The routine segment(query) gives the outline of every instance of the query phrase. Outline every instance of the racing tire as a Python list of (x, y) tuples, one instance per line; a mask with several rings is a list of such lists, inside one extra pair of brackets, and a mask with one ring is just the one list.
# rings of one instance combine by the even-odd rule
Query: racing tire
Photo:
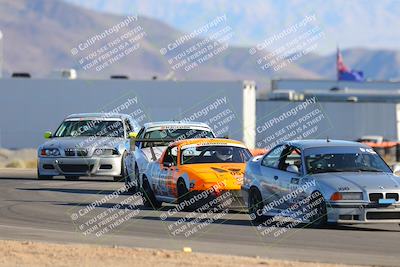
[(125, 181), (126, 178), (128, 173), (127, 170), (126, 166), (125, 161), (127, 154), (125, 150), (121, 159), (121, 171), (119, 176), (114, 176), (113, 178), (114, 182), (120, 182)]
[(126, 168), (125, 166), (126, 170), (127, 176), (126, 174), (124, 181), (125, 179), (125, 186), (128, 193), (133, 194), (137, 192), (138, 184), (136, 183), (135, 185), (133, 184), (129, 174), (127, 173), (129, 173), (127, 169), (127, 166)]
[(143, 195), (143, 198), (144, 206), (147, 207), (151, 208), (155, 210), (161, 208), (162, 204), (162, 202), (158, 201), (155, 196), (153, 191), (147, 179), (148, 178), (144, 176), (143, 179), (143, 184), (141, 188), (141, 191)]
[(327, 225), (327, 212), (326, 203), (324, 198), (320, 192), (316, 191), (314, 192), (313, 192), (311, 196), (312, 196), (309, 203), (311, 206), (310, 212), (312, 212), (313, 213), (309, 220), (310, 220), (310, 226), (317, 228), (322, 227)]
[(135, 163), (135, 175), (134, 177), (136, 185), (136, 189), (135, 187), (136, 192), (139, 191), (140, 185), (140, 175), (138, 166)]
[(264, 205), (260, 191), (256, 188), (251, 188), (249, 193), (248, 202), (248, 206), (250, 218), (254, 223), (261, 223), (265, 221), (267, 217), (262, 214), (264, 207)]
[(53, 176), (47, 175), (41, 175), (38, 169), (37, 171), (37, 176), (38, 180), (49, 180), (53, 179)]
[(65, 179), (69, 181), (75, 181), (79, 180), (80, 177), (78, 176), (65, 176)]
[[(178, 198), (178, 202), (177, 200), (179, 206), (182, 207), (182, 204), (186, 201), (190, 199), (190, 192), (189, 192), (183, 179), (179, 179), (177, 183)], [(185, 206), (181, 209), (184, 211), (192, 211), (196, 208), (193, 206)]]

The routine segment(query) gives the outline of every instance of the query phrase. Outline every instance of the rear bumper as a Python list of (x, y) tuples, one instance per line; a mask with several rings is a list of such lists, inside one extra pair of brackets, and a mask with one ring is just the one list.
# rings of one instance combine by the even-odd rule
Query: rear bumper
[(387, 205), (369, 204), (362, 203), (358, 204), (347, 204), (328, 203), (327, 206), (328, 218), (328, 222), (343, 224), (365, 224), (372, 223), (370, 224), (383, 223), (400, 223), (400, 204)]
[(107, 157), (75, 158), (70, 158), (64, 157), (56, 158), (38, 157), (38, 170), (41, 175), (55, 176), (59, 175), (68, 176), (117, 176), (121, 175), (121, 164), (122, 156), (115, 156), (111, 157)]

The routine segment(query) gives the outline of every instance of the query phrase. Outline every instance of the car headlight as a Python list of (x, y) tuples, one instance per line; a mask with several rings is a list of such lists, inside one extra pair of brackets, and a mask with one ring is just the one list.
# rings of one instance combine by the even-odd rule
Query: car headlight
[(43, 156), (60, 156), (60, 152), (59, 149), (55, 148), (43, 148), (42, 150), (41, 148), (41, 152), (40, 155)]
[(331, 200), (337, 201), (338, 200), (362, 200), (363, 198), (363, 193), (361, 192), (336, 192), (331, 196)]
[(99, 149), (95, 149), (93, 154), (96, 156), (104, 156), (119, 155), (119, 154), (118, 150), (109, 148), (97, 148)]

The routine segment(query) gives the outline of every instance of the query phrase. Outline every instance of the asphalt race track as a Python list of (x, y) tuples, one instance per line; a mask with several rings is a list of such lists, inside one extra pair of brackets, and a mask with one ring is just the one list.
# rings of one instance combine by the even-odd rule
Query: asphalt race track
[[(61, 179), (38, 181), (34, 170), (22, 170), (2, 169), (0, 173), (0, 239), (31, 240), (65, 243), (81, 243), (180, 250), (184, 247), (191, 247), (194, 252), (205, 252), (274, 258), (281, 259), (356, 264), (382, 265), (395, 266), (400, 265), (400, 225), (374, 225), (332, 226), (321, 229), (305, 228), (301, 225), (286, 232), (276, 238), (272, 235), (263, 236), (249, 220), (248, 215), (235, 212), (229, 213), (213, 221), (198, 232), (186, 237), (182, 234), (174, 236), (169, 229), (190, 213), (180, 212), (161, 221), (160, 217), (174, 206), (165, 206), (160, 212), (139, 207), (139, 213), (109, 232), (97, 237), (93, 234), (85, 235), (78, 226), (86, 222), (71, 219), (71, 214), (91, 203), (112, 193), (123, 185), (106, 178), (91, 178), (78, 181), (67, 181)], [(96, 208), (96, 212), (103, 212), (130, 195), (124, 195)], [(195, 216), (215, 216), (215, 214), (200, 213)], [(119, 207), (123, 211), (125, 207)], [(202, 217), (202, 221), (208, 219)], [(190, 223), (184, 222), (179, 225)]]

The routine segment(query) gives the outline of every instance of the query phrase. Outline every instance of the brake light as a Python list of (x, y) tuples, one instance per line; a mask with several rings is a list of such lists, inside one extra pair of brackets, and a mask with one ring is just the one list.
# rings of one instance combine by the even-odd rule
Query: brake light
[(44, 149), (41, 150), (41, 155), (44, 156), (48, 155), (46, 154), (46, 150)]

